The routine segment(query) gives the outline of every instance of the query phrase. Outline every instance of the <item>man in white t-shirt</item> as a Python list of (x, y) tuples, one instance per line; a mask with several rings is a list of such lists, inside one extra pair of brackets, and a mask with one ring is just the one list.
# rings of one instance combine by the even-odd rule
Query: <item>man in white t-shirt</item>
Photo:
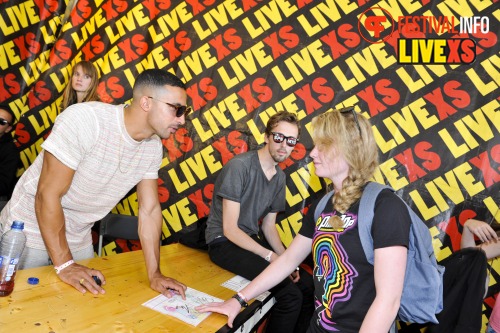
[(91, 229), (94, 222), (102, 218), (136, 185), (139, 208), (139, 234), (151, 288), (168, 296), (175, 291), (184, 297), (186, 286), (175, 280), (162, 275), (159, 266), (159, 255), (162, 224), (162, 213), (158, 197), (157, 180), (163, 152), (161, 140), (167, 138), (185, 123), (185, 117), (190, 110), (186, 105), (187, 97), (184, 83), (174, 75), (164, 70), (153, 69), (145, 71), (138, 76), (133, 89), (133, 98), (130, 105), (112, 105), (99, 102), (78, 103), (71, 106), (58, 116), (49, 137), (42, 145), (43, 150), (22, 176), (15, 187), (12, 197), (0, 215), (0, 230), (6, 232), (14, 220), (24, 221), (27, 241), (20, 263), (20, 268), (43, 266), (52, 263), (61, 280), (73, 286), (81, 292), (104, 293), (104, 289), (97, 285), (91, 276), (97, 276), (105, 284), (105, 279), (101, 272), (78, 264), (73, 261), (94, 257)]

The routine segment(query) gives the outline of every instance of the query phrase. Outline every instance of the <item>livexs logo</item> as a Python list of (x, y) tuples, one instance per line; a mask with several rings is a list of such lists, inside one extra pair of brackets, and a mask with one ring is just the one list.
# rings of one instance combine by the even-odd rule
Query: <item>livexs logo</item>
[[(484, 16), (463, 17), (457, 18), (453, 16), (399, 16), (396, 22), (387, 10), (377, 7), (372, 7), (363, 12), (359, 17), (358, 29), (362, 37), (370, 43), (384, 43), (390, 38), (397, 38), (397, 59), (399, 64), (469, 64), (475, 61), (476, 55), (476, 41), (464, 35), (480, 33), (485, 34), (489, 32), (489, 18)], [(438, 37), (444, 34), (449, 34), (450, 38)], [(436, 37), (427, 37), (431, 35)]]

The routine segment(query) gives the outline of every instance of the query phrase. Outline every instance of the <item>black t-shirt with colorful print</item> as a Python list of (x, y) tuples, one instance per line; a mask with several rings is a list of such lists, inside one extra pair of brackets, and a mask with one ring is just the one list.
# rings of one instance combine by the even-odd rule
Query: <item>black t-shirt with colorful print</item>
[[(365, 316), (375, 297), (374, 268), (367, 260), (363, 250), (358, 232), (358, 220), (359, 200), (348, 209), (345, 214), (339, 214), (333, 208), (330, 200), (316, 222), (314, 219), (314, 212), (318, 202), (313, 203), (304, 219), (300, 234), (312, 239), (312, 254), (315, 265), (313, 272), (313, 276), (315, 288), (315, 312), (308, 332), (358, 332)], [(406, 206), (396, 194), (389, 190), (383, 190), (376, 199), (372, 229), (372, 234), (374, 249), (395, 246), (409, 246), (409, 231), (411, 220)], [(337, 229), (330, 226), (328, 219), (334, 215), (338, 215), (342, 218), (343, 226)]]

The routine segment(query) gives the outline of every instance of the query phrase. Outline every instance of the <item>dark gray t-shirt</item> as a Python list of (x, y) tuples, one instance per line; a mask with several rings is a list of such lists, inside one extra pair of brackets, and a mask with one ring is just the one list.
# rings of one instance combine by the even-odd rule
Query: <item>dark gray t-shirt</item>
[(268, 180), (260, 164), (257, 151), (250, 151), (234, 157), (225, 165), (215, 183), (212, 203), (209, 216), (207, 221), (206, 238), (207, 244), (211, 242), (217, 237), (223, 235), (222, 220), (222, 198), (240, 203), (240, 213), (238, 221), (238, 227), (248, 235), (253, 235), (258, 233), (259, 228), (258, 221), (271, 212), (279, 212), (285, 210), (285, 173), (276, 165), (276, 173), (271, 180)]

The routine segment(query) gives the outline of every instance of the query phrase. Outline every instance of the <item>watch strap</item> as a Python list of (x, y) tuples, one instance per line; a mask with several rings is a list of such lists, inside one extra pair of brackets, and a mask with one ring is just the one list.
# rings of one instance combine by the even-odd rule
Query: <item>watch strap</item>
[(248, 305), (248, 304), (238, 293), (234, 295), (233, 294), (232, 298), (236, 299), (240, 304), (242, 307), (247, 307)]

